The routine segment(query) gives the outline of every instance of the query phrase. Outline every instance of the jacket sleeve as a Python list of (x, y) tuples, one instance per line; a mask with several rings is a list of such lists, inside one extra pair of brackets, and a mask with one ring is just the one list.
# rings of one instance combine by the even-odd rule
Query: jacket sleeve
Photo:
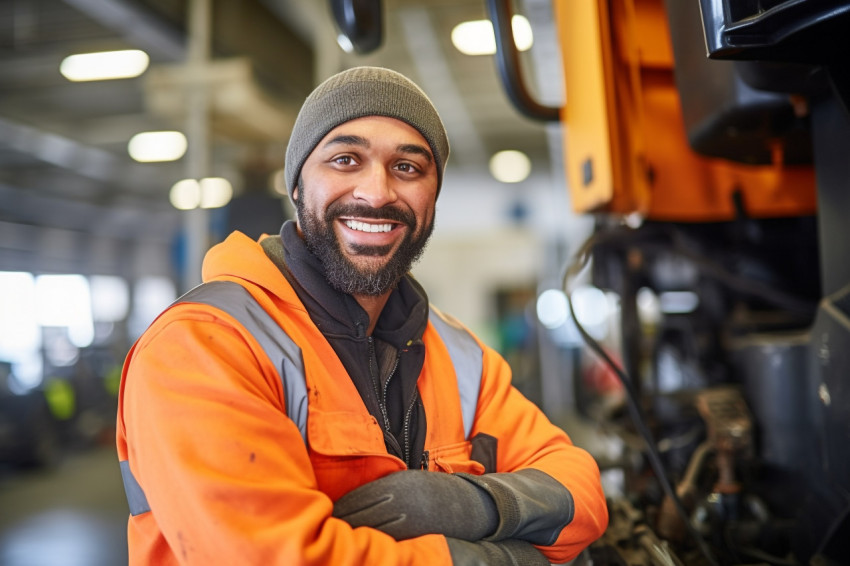
[(281, 382), (270, 362), (253, 354), (246, 336), (217, 315), (201, 307), (181, 305), (155, 323), (134, 348), (124, 372), (118, 421), (119, 438), (127, 438), (126, 453), (132, 473), (142, 488), (151, 511), (130, 519), (130, 543), (147, 538), (147, 558), (135, 557), (131, 546), (131, 563), (314, 565), (452, 564), (445, 536), (428, 535), (400, 542), (373, 528), (352, 528), (345, 521), (332, 517), (333, 502), (319, 490), (303, 439), (294, 423), (285, 414)]
[(472, 436), (482, 432), (497, 439), (496, 471), (501, 473), (530, 469), (542, 471), (565, 487), (573, 501), (573, 516), (551, 545), (537, 547), (554, 563), (562, 563), (573, 559), (587, 546), (602, 535), (607, 526), (608, 518), (606, 500), (601, 486), (598, 466), (588, 452), (574, 445), (566, 433), (551, 423), (541, 410), (510, 384), (511, 374), (507, 363), (492, 349), (482, 344), (484, 358), (482, 383)]

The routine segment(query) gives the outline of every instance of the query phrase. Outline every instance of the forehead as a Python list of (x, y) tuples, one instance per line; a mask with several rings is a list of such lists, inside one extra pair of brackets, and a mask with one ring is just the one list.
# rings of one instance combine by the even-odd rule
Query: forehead
[(341, 136), (359, 136), (373, 143), (379, 143), (383, 141), (393, 145), (406, 144), (422, 145), (433, 158), (433, 153), (427, 141), (417, 129), (403, 121), (395, 118), (380, 116), (367, 116), (348, 121), (336, 127), (326, 134), (317, 146), (318, 149)]

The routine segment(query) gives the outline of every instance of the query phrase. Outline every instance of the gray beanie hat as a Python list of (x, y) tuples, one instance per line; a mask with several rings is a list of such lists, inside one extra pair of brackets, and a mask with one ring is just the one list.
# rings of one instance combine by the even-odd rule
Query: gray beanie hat
[(376, 67), (356, 67), (339, 73), (322, 82), (306, 99), (296, 119), (286, 151), (284, 172), (287, 189), (291, 195), (305, 162), (318, 143), (334, 128), (348, 121), (367, 116), (383, 116), (399, 119), (417, 129), (428, 143), (435, 158), (438, 178), (438, 192), (442, 182), (444, 168), (449, 155), (449, 144), (444, 126), (435, 108), (425, 93), (414, 83), (404, 76), (392, 70)]

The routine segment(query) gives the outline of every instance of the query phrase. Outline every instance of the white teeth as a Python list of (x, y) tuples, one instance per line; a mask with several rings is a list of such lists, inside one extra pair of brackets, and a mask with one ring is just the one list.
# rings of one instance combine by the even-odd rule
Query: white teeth
[(350, 220), (345, 221), (346, 226), (353, 230), (375, 233), (378, 232), (389, 232), (392, 228), (392, 224), (371, 224), (363, 222)]

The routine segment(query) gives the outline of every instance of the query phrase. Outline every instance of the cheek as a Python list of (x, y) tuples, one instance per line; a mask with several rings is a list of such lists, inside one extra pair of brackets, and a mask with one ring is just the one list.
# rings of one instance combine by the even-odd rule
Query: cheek
[(435, 215), (435, 197), (431, 197), (429, 198), (419, 199), (416, 203), (412, 203), (413, 210), (419, 219), (422, 225), (426, 225), (432, 221)]
[(334, 182), (333, 179), (326, 179), (316, 185), (314, 198), (310, 199), (313, 205), (324, 210), (332, 204), (345, 198), (351, 194), (352, 189), (344, 183)]
[(298, 196), (302, 206), (306, 210), (314, 213), (318, 213), (325, 210), (334, 197), (330, 193), (329, 188), (323, 183), (318, 183), (314, 182), (309, 184), (305, 182), (304, 188), (300, 192)]
[(433, 217), (436, 201), (436, 190), (428, 183), (422, 183), (397, 189), (397, 193), (399, 197), (399, 201), (402, 202), (414, 212), (418, 218), (423, 219)]

